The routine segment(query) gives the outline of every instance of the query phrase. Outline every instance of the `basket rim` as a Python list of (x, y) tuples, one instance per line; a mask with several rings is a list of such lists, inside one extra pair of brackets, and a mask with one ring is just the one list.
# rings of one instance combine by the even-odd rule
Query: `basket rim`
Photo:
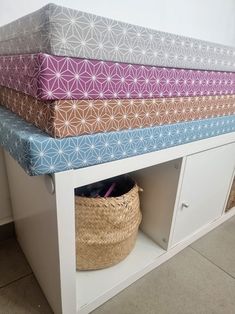
[(94, 200), (98, 201), (109, 200), (115, 199), (116, 200), (121, 199), (124, 197), (122, 196), (127, 196), (127, 195), (132, 193), (135, 189), (141, 190), (140, 188), (134, 180), (133, 181), (133, 187), (127, 192), (119, 196), (105, 197), (90, 197), (75, 195), (75, 201), (78, 201), (78, 199), (83, 200), (81, 199), (85, 200), (89, 199), (90, 200)]

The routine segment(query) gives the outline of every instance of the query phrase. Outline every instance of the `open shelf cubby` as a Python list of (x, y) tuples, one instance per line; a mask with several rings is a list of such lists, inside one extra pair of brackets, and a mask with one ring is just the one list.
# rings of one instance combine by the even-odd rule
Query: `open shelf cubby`
[(92, 271), (76, 271), (77, 310), (88, 309), (92, 304), (92, 308), (96, 302), (100, 304), (101, 300), (105, 300), (116, 293), (141, 276), (155, 265), (160, 256), (164, 254), (167, 250), (178, 185), (182, 159), (175, 160), (133, 172), (129, 174), (143, 190), (140, 194), (142, 216), (142, 221), (135, 246), (132, 252), (123, 261), (116, 265), (105, 269)]

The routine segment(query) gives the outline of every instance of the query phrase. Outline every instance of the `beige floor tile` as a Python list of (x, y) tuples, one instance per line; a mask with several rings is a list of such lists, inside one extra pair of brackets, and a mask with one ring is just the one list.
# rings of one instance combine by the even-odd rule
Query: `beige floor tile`
[(201, 254), (235, 278), (235, 217), (234, 217), (228, 221), (208, 234), (191, 245), (192, 248), (196, 250)]
[(42, 292), (33, 275), (29, 275), (7, 286), (0, 289), (0, 314), (37, 314), (39, 313), (44, 314), (51, 314), (53, 313), (50, 308)]
[(191, 248), (187, 248), (182, 252), (141, 279), (99, 308), (92, 312), (95, 314), (226, 314), (235, 314), (235, 280), (222, 271), (205, 259)]
[(28, 274), (32, 272), (19, 246), (15, 239), (11, 239), (3, 241), (0, 242), (0, 287), (1, 287)]
[[(138, 281), (102, 306), (94, 311), (93, 314), (226, 314), (235, 314), (235, 280), (229, 274), (234, 274), (235, 246), (235, 220), (234, 218), (229, 221), (212, 232), (188, 248)], [(19, 280), (9, 284), (9, 282), (26, 275), (31, 271), (19, 247), (14, 239), (2, 242), (0, 242), (0, 283), (2, 286), (8, 284), (8, 285), (0, 289), (0, 314), (32, 314), (36, 313), (49, 314), (53, 314), (44, 296), (33, 275), (29, 275)], [(205, 259), (201, 254), (206, 255)], [(212, 259), (212, 263), (207, 259)], [(200, 255), (196, 250), (200, 251)]]

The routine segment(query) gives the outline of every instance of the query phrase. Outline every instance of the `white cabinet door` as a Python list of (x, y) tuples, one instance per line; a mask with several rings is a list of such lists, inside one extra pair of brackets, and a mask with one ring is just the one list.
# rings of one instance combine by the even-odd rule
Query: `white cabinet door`
[(173, 245), (183, 240), (197, 231), (202, 227), (218, 218), (222, 214), (235, 165), (235, 143), (223, 146), (196, 154), (187, 157), (183, 177), (180, 195), (178, 199), (177, 208), (172, 243)]

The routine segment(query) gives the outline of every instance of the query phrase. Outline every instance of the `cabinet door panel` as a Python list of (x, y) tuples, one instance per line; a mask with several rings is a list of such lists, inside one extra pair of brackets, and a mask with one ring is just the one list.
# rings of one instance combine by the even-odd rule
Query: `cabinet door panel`
[(173, 237), (173, 245), (181, 241), (198, 230), (205, 225), (213, 221), (221, 216), (225, 203), (226, 198), (233, 173), (235, 164), (235, 145), (234, 143), (196, 154), (187, 157), (178, 205), (175, 222)]

